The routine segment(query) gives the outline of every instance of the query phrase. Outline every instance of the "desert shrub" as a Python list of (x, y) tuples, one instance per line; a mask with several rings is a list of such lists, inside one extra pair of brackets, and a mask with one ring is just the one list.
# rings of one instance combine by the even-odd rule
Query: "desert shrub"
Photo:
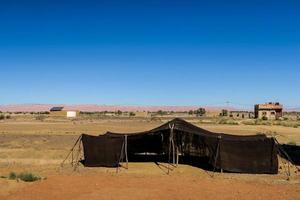
[(6, 119), (11, 119), (11, 117), (12, 116), (8, 115), (7, 114)]
[(19, 180), (19, 179), (26, 182), (32, 182), (37, 181), (43, 179), (40, 176), (32, 174), (33, 173), (23, 173), (17, 174), (14, 172), (10, 172), (9, 177), (7, 177), (11, 180)]
[(133, 116), (137, 115), (133, 112), (130, 112), (129, 115), (133, 117)]
[(23, 181), (28, 182), (32, 182), (36, 181), (41, 180), (41, 177), (33, 174), (31, 173), (22, 173), (18, 175), (18, 178)]
[(195, 111), (193, 112), (198, 116), (202, 116), (206, 114), (206, 112), (205, 108), (200, 108)]
[(17, 179), (17, 174), (14, 172), (10, 172), (9, 176), (7, 177), (11, 180), (13, 180)]
[(0, 120), (4, 120), (5, 119), (5, 115), (1, 114), (0, 116)]
[(169, 114), (165, 111), (159, 110), (155, 113), (158, 115), (166, 115)]
[(117, 115), (122, 115), (123, 112), (120, 110), (119, 110), (114, 113)]

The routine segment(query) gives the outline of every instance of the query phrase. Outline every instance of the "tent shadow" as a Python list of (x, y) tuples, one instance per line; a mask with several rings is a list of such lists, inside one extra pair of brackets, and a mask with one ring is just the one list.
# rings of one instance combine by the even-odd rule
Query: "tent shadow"
[[(169, 171), (167, 170), (173, 171), (175, 167), (176, 166), (171, 163), (169, 164), (167, 156), (161, 155), (129, 155), (129, 162), (133, 162), (140, 163), (144, 162), (145, 163), (154, 163), (164, 172)], [(179, 157), (179, 164), (188, 165), (194, 167), (195, 167), (208, 171), (214, 171), (214, 170), (213, 166), (209, 164), (209, 158), (207, 157), (187, 156), (182, 156), (184, 157)]]

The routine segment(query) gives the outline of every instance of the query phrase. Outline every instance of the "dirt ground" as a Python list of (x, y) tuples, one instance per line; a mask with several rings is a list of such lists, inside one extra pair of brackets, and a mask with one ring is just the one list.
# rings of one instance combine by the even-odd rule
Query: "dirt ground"
[(282, 184), (278, 185), (266, 184), (249, 181), (249, 182), (224, 179), (203, 178), (182, 176), (158, 177), (154, 176), (148, 177), (116, 176), (110, 176), (106, 175), (98, 176), (89, 176), (91, 175), (81, 176), (76, 175), (74, 176), (51, 176), (48, 180), (39, 182), (24, 186), (16, 192), (12, 193), (5, 197), (8, 200), (41, 200), (64, 199), (71, 199), (75, 200), (86, 199), (92, 200), (105, 199), (124, 199), (128, 200), (143, 199), (179, 199), (245, 199), (289, 199), (294, 200), (299, 198), (300, 187)]
[[(256, 175), (221, 173), (212, 173), (196, 167), (181, 165), (173, 169), (169, 175), (166, 174), (166, 164), (157, 165), (153, 163), (129, 163), (129, 171), (122, 168), (120, 172), (116, 174), (116, 169), (100, 168), (95, 169), (79, 167), (79, 171), (74, 172), (68, 164), (63, 170), (59, 167), (61, 162), (81, 133), (102, 134), (107, 131), (128, 132), (143, 131), (159, 125), (163, 122), (153, 122), (145, 120), (100, 120), (98, 121), (28, 122), (29, 121), (19, 122), (9, 121), (0, 123), (0, 176), (6, 176), (11, 172), (31, 172), (47, 178), (44, 180), (31, 183), (0, 178), (0, 199), (41, 199), (45, 200), (50, 199), (268, 199), (300, 199), (300, 176), (292, 167), (292, 177), (288, 182), (282, 168), (279, 175)], [(212, 131), (243, 135), (250, 134), (264, 133), (275, 136), (281, 142), (293, 141), (300, 142), (300, 129), (286, 127), (274, 126), (219, 125), (196, 124), (202, 127)]]

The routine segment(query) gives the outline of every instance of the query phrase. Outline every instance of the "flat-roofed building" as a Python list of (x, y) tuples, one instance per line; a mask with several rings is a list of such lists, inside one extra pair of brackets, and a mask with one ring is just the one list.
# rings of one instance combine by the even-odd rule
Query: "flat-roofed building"
[(50, 110), (50, 116), (59, 117), (75, 118), (79, 115), (79, 112), (74, 110), (67, 110), (63, 108), (65, 107), (52, 107)]
[(278, 119), (283, 116), (283, 106), (278, 102), (274, 103), (272, 102), (268, 102), (270, 103), (260, 104), (256, 104), (255, 107), (255, 118), (262, 119)]
[(254, 118), (254, 114), (253, 112), (245, 111), (229, 111), (229, 117), (235, 118), (238, 119), (249, 119)]

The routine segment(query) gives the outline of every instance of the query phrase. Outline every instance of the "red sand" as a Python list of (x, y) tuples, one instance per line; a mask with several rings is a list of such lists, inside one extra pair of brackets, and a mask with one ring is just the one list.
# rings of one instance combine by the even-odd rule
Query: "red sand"
[(31, 183), (20, 189), (10, 194), (6, 199), (9, 200), (57, 200), (61, 199), (66, 200), (82, 200), (86, 199), (91, 200), (97, 200), (101, 199), (116, 200), (124, 199), (125, 200), (158, 199), (162, 200), (203, 199), (213, 200), (218, 199), (247, 199), (251, 200), (266, 199), (275, 200), (280, 199), (293, 200), (300, 199), (300, 184), (289, 184), (285, 183), (279, 184), (265, 184), (261, 182), (248, 181), (244, 180), (208, 178), (202, 178), (190, 176), (150, 176), (116, 175), (96, 174), (83, 176), (77, 175), (57, 175), (48, 177), (48, 179), (40, 182)]

